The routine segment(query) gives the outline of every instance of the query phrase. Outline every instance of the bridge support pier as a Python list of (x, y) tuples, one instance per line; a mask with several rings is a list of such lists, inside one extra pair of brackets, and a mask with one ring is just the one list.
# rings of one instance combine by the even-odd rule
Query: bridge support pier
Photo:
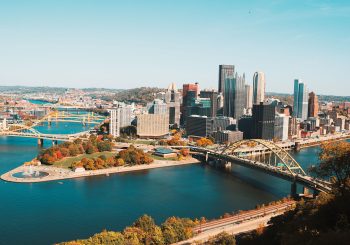
[(309, 189), (308, 188), (304, 186), (303, 188), (303, 192), (304, 196), (308, 195), (309, 193)]
[(38, 138), (38, 146), (42, 147), (44, 143), (44, 139)]
[(52, 145), (54, 146), (58, 144), (57, 140), (52, 140)]
[(297, 186), (296, 182), (293, 182), (291, 185), (291, 194), (290, 192), (291, 198), (296, 198), (297, 196)]

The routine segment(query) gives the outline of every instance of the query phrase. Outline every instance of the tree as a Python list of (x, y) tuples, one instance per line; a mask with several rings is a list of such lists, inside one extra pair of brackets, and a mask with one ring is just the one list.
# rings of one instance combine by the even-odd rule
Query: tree
[(108, 141), (101, 141), (97, 143), (97, 147), (99, 152), (107, 151), (111, 151), (112, 149), (112, 143)]
[(196, 141), (196, 144), (201, 147), (206, 147), (210, 145), (213, 145), (213, 141), (209, 140), (211, 139), (205, 138), (203, 137)]
[(78, 149), (77, 145), (73, 144), (71, 144), (68, 148), (70, 156), (77, 156), (79, 153), (79, 147)]
[(126, 149), (119, 152), (119, 158), (123, 159), (123, 161), (127, 164), (133, 165), (148, 164), (152, 162), (153, 162), (153, 158), (151, 158), (151, 156), (143, 151), (143, 150), (135, 148), (132, 144), (131, 146), (130, 146)]
[(129, 136), (131, 137), (135, 137), (137, 134), (137, 128), (134, 126), (130, 125), (130, 126), (123, 127), (120, 129), (120, 133), (123, 135)]
[(211, 245), (235, 245), (236, 243), (236, 241), (233, 235), (231, 235), (225, 232), (222, 232), (210, 239), (209, 240), (206, 244)]
[(350, 178), (350, 142), (336, 142), (326, 143), (321, 146), (321, 150), (319, 156), (320, 162), (318, 166), (311, 168), (312, 172), (316, 173), (316, 175), (323, 178), (327, 177), (331, 177), (337, 190), (342, 194), (350, 190), (349, 180)]
[(192, 227), (193, 228), (195, 224), (192, 220), (184, 218), (170, 217), (162, 224), (162, 228), (164, 239), (166, 244), (170, 244), (174, 243), (191, 238), (193, 235)]
[(185, 157), (189, 156), (190, 152), (189, 148), (183, 148), (179, 151), (180, 155), (183, 155), (181, 156)]
[(137, 227), (147, 232), (151, 231), (155, 226), (155, 222), (154, 222), (153, 218), (146, 214), (136, 220), (133, 225), (135, 227)]
[(88, 143), (86, 146), (86, 153), (88, 154), (92, 154), (96, 152), (98, 152), (98, 151), (97, 147), (92, 144), (93, 143)]

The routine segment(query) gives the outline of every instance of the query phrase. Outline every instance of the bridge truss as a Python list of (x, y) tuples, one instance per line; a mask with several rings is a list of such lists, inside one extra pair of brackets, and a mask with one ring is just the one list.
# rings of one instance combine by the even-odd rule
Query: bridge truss
[[(260, 139), (250, 139), (248, 140), (242, 140), (231, 144), (226, 147), (222, 150), (220, 154), (227, 155), (231, 155), (240, 158), (244, 158), (260, 162), (273, 167), (278, 168), (284, 171), (288, 171), (291, 175), (295, 176), (298, 175), (307, 176), (307, 175), (300, 165), (288, 152), (277, 145), (273, 142)], [(249, 152), (242, 150), (243, 146), (254, 146), (253, 150), (250, 150)], [(256, 149), (254, 152), (254, 148)]]

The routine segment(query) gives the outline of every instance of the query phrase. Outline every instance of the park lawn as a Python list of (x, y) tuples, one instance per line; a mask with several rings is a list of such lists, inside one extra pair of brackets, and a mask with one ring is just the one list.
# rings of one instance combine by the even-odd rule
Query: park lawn
[(126, 139), (125, 141), (126, 143), (137, 144), (151, 145), (152, 143), (156, 143), (156, 141), (144, 140), (132, 140)]
[(67, 157), (55, 162), (54, 162), (52, 166), (64, 168), (70, 168), (72, 164), (73, 163), (82, 159), (85, 158), (91, 159), (92, 158), (96, 158), (102, 155), (106, 156), (107, 158), (111, 156), (115, 156), (118, 154), (115, 152), (95, 152), (97, 153), (89, 154), (83, 154), (73, 157)]
[(155, 160), (161, 160), (166, 161), (164, 160), (171, 161), (178, 161), (178, 158), (176, 157), (168, 158), (164, 158), (160, 156), (152, 155), (150, 156)]

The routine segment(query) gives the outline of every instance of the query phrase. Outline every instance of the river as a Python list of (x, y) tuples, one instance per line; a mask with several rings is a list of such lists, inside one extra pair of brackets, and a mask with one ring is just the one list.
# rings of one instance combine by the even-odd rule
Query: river
[[(210, 218), (217, 217), (227, 212), (253, 208), (256, 204), (265, 203), (287, 196), (290, 190), (290, 183), (262, 173), (239, 166), (234, 165), (230, 173), (200, 164), (191, 165), (150, 170), (137, 172), (85, 178), (44, 183), (26, 184), (11, 183), (0, 181), (0, 244), (52, 244), (57, 242), (80, 238), (85, 238), (104, 229), (113, 230), (119, 230), (130, 224), (138, 217), (145, 213), (154, 217), (157, 223), (163, 222), (168, 216), (176, 216), (193, 218), (204, 216)], [(5, 137), (0, 137), (0, 175), (35, 157), (39, 150), (36, 139)], [(73, 133), (85, 130), (80, 123), (53, 123), (52, 127), (42, 126), (36, 129), (42, 132), (59, 133)], [(305, 167), (317, 163), (317, 157), (318, 147), (303, 150), (294, 156)], [(45, 141), (45, 146), (49, 146), (51, 142)]]

